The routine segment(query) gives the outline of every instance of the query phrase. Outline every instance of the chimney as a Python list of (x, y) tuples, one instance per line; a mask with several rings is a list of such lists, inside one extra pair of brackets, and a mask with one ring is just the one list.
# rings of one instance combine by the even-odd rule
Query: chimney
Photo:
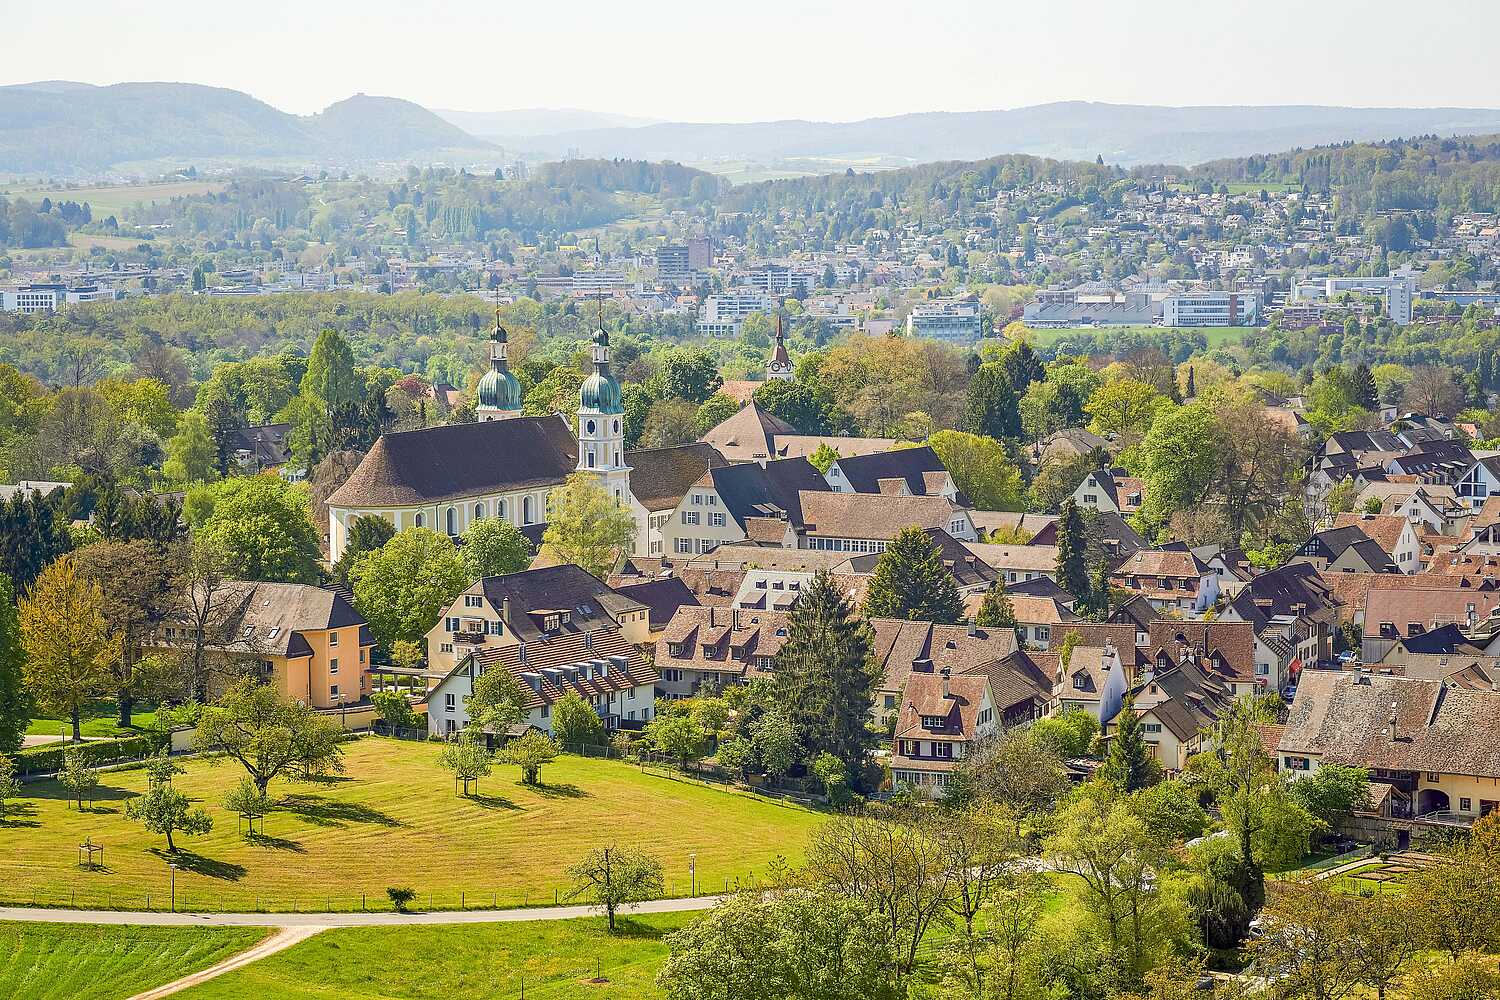
[(508, 626), (510, 625), (510, 612), (509, 610), (510, 600), (508, 596), (502, 599), (501, 612), (502, 621)]
[(950, 696), (949, 684), (951, 672), (949, 667), (945, 666), (941, 671), (940, 675), (942, 680), (942, 692), (944, 699), (948, 699)]
[(972, 637), (977, 636), (979, 630), (977, 624), (977, 615), (968, 620), (968, 635)]
[(710, 627), (714, 627), (716, 623), (715, 618), (715, 606), (710, 605), (708, 609), (709, 613), (708, 620), (708, 624)]

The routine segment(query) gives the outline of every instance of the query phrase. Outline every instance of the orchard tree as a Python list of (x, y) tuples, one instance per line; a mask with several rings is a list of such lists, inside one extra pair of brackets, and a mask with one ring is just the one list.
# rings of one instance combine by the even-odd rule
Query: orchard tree
[(501, 761), (521, 768), (523, 785), (539, 786), (541, 768), (555, 759), (559, 751), (553, 739), (545, 733), (535, 729), (529, 729), (523, 735), (510, 741), (501, 752)]
[(445, 744), (439, 756), (439, 763), (454, 774), (456, 788), (461, 784), (461, 796), (470, 796), (472, 782), (473, 791), (477, 792), (479, 780), (491, 773), (493, 756), (472, 730), (466, 729)]
[(574, 692), (570, 691), (552, 706), (552, 730), (555, 737), (563, 746), (574, 745), (601, 745), (603, 741), (604, 727), (595, 707)]
[(605, 912), (610, 933), (616, 930), (616, 912), (621, 908), (661, 897), (665, 891), (662, 864), (652, 855), (613, 845), (592, 851), (567, 870), (574, 884), (567, 897), (571, 900), (582, 898)]
[(275, 687), (244, 677), (230, 687), (216, 705), (203, 708), (194, 737), (195, 748), (208, 752), (218, 752), (241, 765), (260, 791), (265, 792), (272, 780), (295, 769), (302, 774), (341, 769), (341, 728), (309, 706), (282, 695)]
[(159, 784), (152, 787), (144, 794), (128, 800), (125, 809), (127, 818), (140, 822), (148, 832), (165, 835), (168, 853), (174, 853), (178, 850), (173, 834), (199, 835), (209, 833), (214, 825), (211, 816), (202, 807), (193, 807), (186, 795), (169, 784)]

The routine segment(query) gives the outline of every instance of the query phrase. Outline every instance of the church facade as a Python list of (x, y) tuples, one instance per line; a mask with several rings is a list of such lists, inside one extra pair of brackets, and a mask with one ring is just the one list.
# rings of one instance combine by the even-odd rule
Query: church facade
[(535, 535), (547, 521), (552, 494), (574, 471), (589, 471), (622, 506), (631, 506), (630, 466), (624, 449), (620, 385), (610, 371), (609, 337), (602, 329), (595, 333), (592, 347), (594, 370), (580, 388), (576, 433), (563, 415), (522, 416), (520, 387), (507, 367), (505, 330), (497, 323), (491, 338), (491, 370), (480, 380), (475, 423), (447, 425), (382, 435), (349, 478), (328, 500), (330, 558), (335, 561), (344, 553), (350, 524), (360, 516), (379, 516), (399, 530), (422, 526), (456, 538), (477, 521), (497, 516)]

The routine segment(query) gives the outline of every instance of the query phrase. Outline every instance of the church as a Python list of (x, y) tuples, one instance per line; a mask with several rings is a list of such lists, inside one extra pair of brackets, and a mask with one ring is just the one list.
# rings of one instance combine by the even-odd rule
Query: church
[[(660, 480), (658, 465), (681, 465), (685, 456), (659, 454), (683, 449), (657, 449), (627, 454), (624, 447), (621, 388), (610, 369), (609, 334), (599, 328), (592, 339), (593, 372), (580, 386), (576, 434), (563, 415), (523, 416), (520, 386), (508, 366), (506, 334), (497, 320), (491, 339), (491, 370), (482, 377), (477, 390), (476, 423), (447, 425), (382, 435), (346, 482), (329, 499), (330, 559), (337, 560), (344, 551), (349, 525), (360, 516), (380, 516), (399, 530), (422, 526), (456, 538), (476, 521), (495, 516), (510, 521), (537, 541), (547, 518), (551, 494), (575, 471), (589, 471), (622, 506), (640, 506), (631, 493), (631, 459), (641, 455), (653, 480)], [(691, 457), (693, 479), (702, 474), (707, 463)]]

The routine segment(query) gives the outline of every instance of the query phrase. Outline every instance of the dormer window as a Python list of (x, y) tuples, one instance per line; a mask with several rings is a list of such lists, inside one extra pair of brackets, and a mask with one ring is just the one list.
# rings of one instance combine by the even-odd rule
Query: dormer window
[(668, 643), (668, 651), (670, 656), (675, 657), (681, 657), (684, 653), (684, 644), (679, 642)]
[(938, 716), (921, 716), (921, 723), (924, 729), (931, 730), (937, 730), (943, 728), (946, 724), (946, 717)]
[(1086, 689), (1087, 685), (1087, 676), (1083, 674), (1076, 674), (1073, 678), (1073, 684), (1075, 689), (1080, 690)]

